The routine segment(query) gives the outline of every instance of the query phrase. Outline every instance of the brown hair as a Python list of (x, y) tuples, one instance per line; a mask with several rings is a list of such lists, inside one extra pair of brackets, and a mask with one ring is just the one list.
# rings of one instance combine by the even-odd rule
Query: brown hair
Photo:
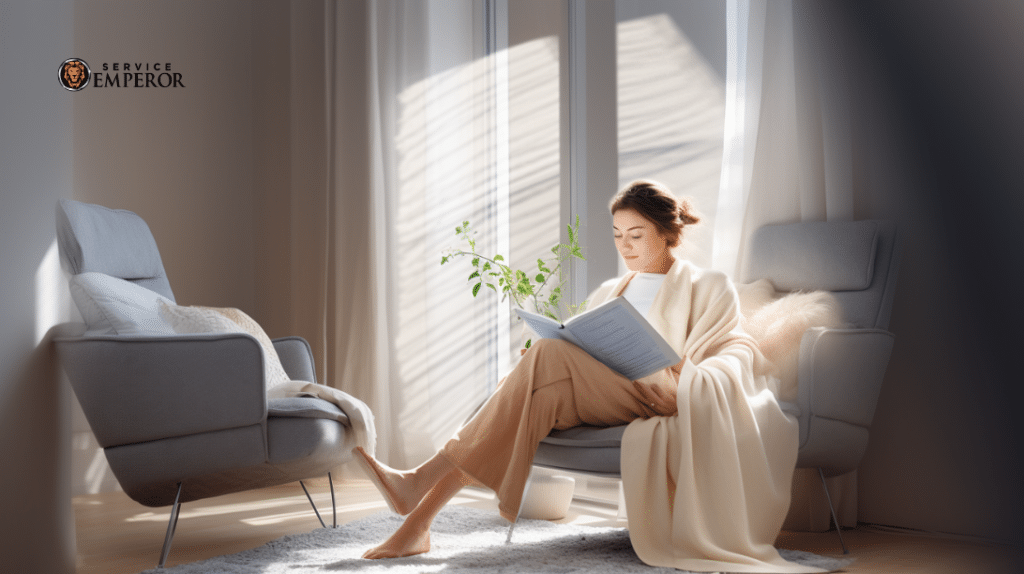
[(612, 198), (609, 206), (612, 214), (623, 209), (632, 209), (653, 223), (661, 234), (668, 240), (668, 247), (673, 248), (680, 244), (683, 227), (698, 223), (701, 219), (688, 200), (678, 199), (661, 183), (651, 180), (640, 179), (629, 183)]

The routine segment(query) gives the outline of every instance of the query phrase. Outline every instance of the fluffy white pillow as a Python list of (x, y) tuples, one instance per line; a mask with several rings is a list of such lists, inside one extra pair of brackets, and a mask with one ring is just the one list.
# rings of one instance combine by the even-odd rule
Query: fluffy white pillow
[(161, 302), (172, 303), (169, 299), (155, 292), (125, 280), (98, 272), (87, 272), (71, 276), (69, 287), (73, 299), (87, 325), (89, 334), (146, 335), (172, 335), (175, 331), (160, 317), (159, 306)]
[(822, 291), (784, 293), (776, 292), (769, 281), (764, 279), (747, 285), (736, 285), (740, 301), (743, 328), (757, 341), (764, 355), (773, 364), (773, 372), (780, 380), (779, 399), (786, 402), (795, 402), (797, 398), (799, 357), (801, 340), (805, 332), (812, 327), (823, 327), (836, 328), (844, 326), (841, 307), (830, 292)]
[(260, 344), (263, 350), (266, 386), (268, 391), (290, 380), (270, 339), (256, 321), (240, 310), (232, 308), (215, 308), (195, 306), (178, 306), (168, 301), (160, 303), (160, 314), (176, 333), (182, 334), (201, 333), (247, 333), (253, 336)]

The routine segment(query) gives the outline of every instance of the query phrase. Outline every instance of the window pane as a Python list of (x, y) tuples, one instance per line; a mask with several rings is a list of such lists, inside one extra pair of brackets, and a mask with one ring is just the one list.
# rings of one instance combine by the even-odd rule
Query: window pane
[[(535, 274), (537, 258), (551, 258), (550, 247), (559, 242), (561, 228), (560, 215), (560, 76), (559, 35), (564, 17), (564, 3), (548, 0), (517, 0), (509, 3), (508, 100), (509, 104), (510, 206), (511, 266)], [(524, 340), (520, 336), (523, 328), (517, 321), (514, 326), (511, 343), (515, 357)]]

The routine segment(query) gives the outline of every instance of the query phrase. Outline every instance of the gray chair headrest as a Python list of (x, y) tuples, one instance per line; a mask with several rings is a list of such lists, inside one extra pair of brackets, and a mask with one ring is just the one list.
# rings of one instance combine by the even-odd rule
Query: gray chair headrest
[(133, 282), (174, 300), (154, 237), (143, 219), (131, 211), (110, 209), (105, 207), (61, 198), (56, 209), (57, 242), (61, 264), (64, 270), (73, 275), (88, 272), (99, 272)]

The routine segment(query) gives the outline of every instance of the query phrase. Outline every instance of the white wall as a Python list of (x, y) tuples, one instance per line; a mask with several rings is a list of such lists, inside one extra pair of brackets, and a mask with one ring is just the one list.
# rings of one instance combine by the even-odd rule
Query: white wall
[(67, 463), (69, 389), (59, 383), (53, 364), (52, 346), (44, 336), (48, 328), (65, 318), (66, 310), (51, 287), (59, 272), (51, 250), (55, 240), (54, 209), (58, 198), (71, 196), (71, 103), (76, 95), (64, 90), (58, 82), (58, 68), (72, 53), (71, 2), (32, 3), (3, 0), (0, 4), (0, 160), (0, 376), (0, 449), (3, 459), (0, 482), (0, 546), (4, 571), (32, 573), (73, 573), (75, 548)]

